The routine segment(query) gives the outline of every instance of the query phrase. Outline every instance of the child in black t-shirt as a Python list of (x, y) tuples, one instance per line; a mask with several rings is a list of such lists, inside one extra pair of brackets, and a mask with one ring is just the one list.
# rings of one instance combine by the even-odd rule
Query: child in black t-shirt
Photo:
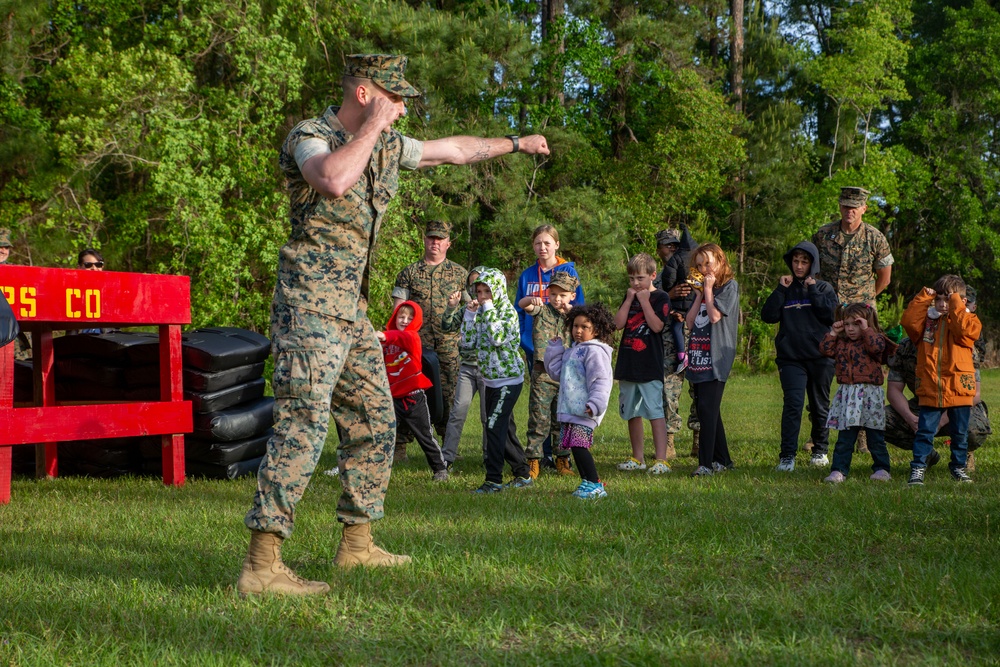
[(620, 382), (619, 413), (627, 421), (633, 456), (617, 466), (623, 471), (645, 470), (643, 418), (651, 422), (656, 461), (647, 471), (653, 475), (672, 472), (666, 460), (667, 435), (663, 409), (663, 343), (661, 333), (667, 321), (670, 308), (668, 294), (653, 287), (656, 270), (655, 260), (649, 254), (639, 253), (628, 262), (630, 288), (614, 319), (615, 328), (623, 331), (614, 376)]

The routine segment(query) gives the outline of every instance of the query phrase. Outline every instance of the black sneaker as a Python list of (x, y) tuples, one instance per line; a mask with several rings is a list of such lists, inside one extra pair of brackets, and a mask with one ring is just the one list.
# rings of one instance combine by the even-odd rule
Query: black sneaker
[(908, 482), (908, 486), (920, 486), (924, 485), (925, 468), (921, 467), (911, 468), (911, 473)]
[(500, 484), (492, 482), (486, 481), (479, 487), (472, 490), (472, 493), (481, 494), (488, 494), (502, 492), (504, 487)]
[(950, 471), (952, 476), (957, 482), (966, 483), (972, 483), (973, 481), (971, 477), (969, 476), (965, 467), (957, 467), (955, 468), (951, 468)]
[(940, 462), (941, 456), (937, 451), (932, 449), (932, 451), (927, 457), (927, 467), (933, 466)]

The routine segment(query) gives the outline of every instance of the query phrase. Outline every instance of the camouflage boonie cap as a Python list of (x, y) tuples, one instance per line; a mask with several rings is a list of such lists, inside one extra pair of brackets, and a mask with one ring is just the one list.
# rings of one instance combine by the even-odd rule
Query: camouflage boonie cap
[(865, 205), (870, 192), (864, 188), (851, 186), (852, 187), (842, 187), (839, 199), (839, 204), (852, 208), (857, 208)]
[(10, 241), (10, 230), (6, 228), (0, 228), (0, 247), (5, 247), (9, 248), (13, 247)]
[(549, 283), (549, 287), (555, 286), (563, 289), (569, 292), (575, 292), (579, 284), (579, 282), (577, 278), (566, 271), (561, 271), (555, 270)]
[(424, 237), (450, 238), (451, 226), (448, 222), (437, 220), (431, 220), (426, 225)]
[(658, 245), (676, 244), (680, 244), (680, 231), (677, 229), (669, 228), (657, 232), (655, 236)]
[(387, 91), (409, 98), (420, 96), (420, 92), (404, 79), (404, 72), (407, 62), (407, 57), (398, 55), (376, 54), (352, 54), (345, 57), (345, 76), (369, 79)]

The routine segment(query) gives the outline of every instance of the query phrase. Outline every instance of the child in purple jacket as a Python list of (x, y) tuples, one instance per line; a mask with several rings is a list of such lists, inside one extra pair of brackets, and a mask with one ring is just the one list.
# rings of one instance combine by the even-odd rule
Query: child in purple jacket
[(545, 369), (551, 378), (558, 378), (560, 386), (557, 404), (557, 417), (560, 423), (561, 446), (572, 452), (582, 482), (572, 495), (582, 499), (594, 499), (606, 497), (607, 493), (598, 475), (590, 449), (593, 443), (593, 432), (606, 413), (613, 382), (611, 343), (616, 330), (612, 314), (600, 303), (573, 307), (566, 316), (566, 328), (574, 343), (568, 348), (563, 348), (562, 338), (554, 338), (547, 347), (544, 358)]

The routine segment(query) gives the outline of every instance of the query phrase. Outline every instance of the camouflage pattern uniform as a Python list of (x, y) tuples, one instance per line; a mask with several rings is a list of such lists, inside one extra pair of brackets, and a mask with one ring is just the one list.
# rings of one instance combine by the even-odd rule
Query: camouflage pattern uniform
[[(903, 383), (911, 394), (915, 393), (917, 358), (916, 348), (910, 339), (904, 336), (895, 354), (889, 361), (888, 382)], [(890, 404), (885, 407), (885, 441), (905, 450), (912, 450), (915, 433)], [(968, 451), (973, 451), (979, 448), (992, 432), (986, 402), (981, 402), (971, 407), (968, 429)], [(980, 372), (981, 348), (977, 342), (973, 355), (976, 383), (980, 383)], [(908, 401), (911, 412), (919, 416), (918, 399), (913, 395)], [(950, 436), (950, 427), (946, 424), (940, 427), (936, 437)]]
[(533, 313), (533, 342), (535, 354), (535, 361), (531, 371), (529, 402), (528, 408), (527, 445), (524, 456), (528, 459), (541, 459), (543, 455), (543, 446), (546, 438), (551, 436), (552, 454), (556, 457), (568, 456), (570, 451), (560, 446), (560, 424), (556, 416), (559, 387), (558, 381), (551, 378), (544, 369), (543, 358), (549, 340), (556, 337), (565, 337), (565, 318), (550, 304), (545, 304), (538, 313)]
[[(383, 517), (383, 503), (390, 476), (395, 429), (394, 411), (380, 345), (366, 314), (371, 256), (384, 212), (397, 189), (399, 168), (416, 169), (422, 153), (422, 144), (391, 130), (381, 134), (373, 149), (367, 172), (342, 198), (324, 198), (305, 181), (295, 159), (296, 148), (305, 140), (320, 139), (332, 152), (352, 138), (336, 116), (337, 108), (329, 107), (321, 117), (302, 121), (291, 131), (280, 150), (279, 165), (286, 176), (290, 199), (291, 237), (279, 254), (278, 277), (271, 314), (271, 333), (274, 358), (275, 429), (258, 473), (258, 487), (244, 523), (252, 530), (277, 533), (286, 538), (292, 533), (295, 507), (304, 492), (325, 444), (331, 415), (340, 436), (338, 460), (343, 491), (337, 505), (338, 521), (349, 524), (365, 523)], [(383, 75), (377, 81), (382, 87), (402, 95), (414, 90), (401, 78), (405, 57), (366, 56), (349, 60), (347, 74), (375, 79), (380, 59), (395, 58), (398, 65), (398, 87)]]
[[(432, 266), (421, 260), (406, 267), (398, 274), (392, 294), (392, 298), (415, 301), (424, 311), (424, 323), (419, 333), (423, 346), (434, 350), (438, 356), (440, 368), (440, 379), (444, 409), (441, 422), (435, 426), (442, 435), (453, 403), (460, 362), (459, 347), (459, 333), (444, 330), (441, 323), (448, 308), (447, 303), (449, 295), (457, 291), (462, 291), (464, 304), (468, 302), (466, 287), (468, 271), (459, 264), (446, 259), (439, 264)], [(430, 222), (426, 236), (438, 235), (436, 226)]]
[[(876, 282), (875, 271), (892, 265), (894, 261), (886, 237), (871, 225), (863, 222), (855, 234), (849, 235), (843, 233), (840, 220), (822, 226), (811, 239), (819, 251), (820, 263), (820, 274), (815, 277), (830, 283), (837, 294), (839, 303), (863, 302), (874, 306), (876, 295)], [(859, 207), (865, 203), (868, 192), (862, 188), (842, 188), (840, 203), (853, 208)]]
[[(685, 375), (676, 373), (678, 362), (676, 345), (668, 323), (662, 331), (664, 355), (663, 405), (667, 434), (675, 434), (681, 431), (682, 425), (679, 402), (683, 388)], [(695, 431), (700, 430), (700, 424), (698, 420), (693, 386), (689, 384), (689, 395), (692, 399), (687, 424), (688, 429)], [(654, 289), (662, 289), (662, 271), (653, 280)], [(658, 242), (664, 232), (659, 232), (657, 236)], [(685, 325), (685, 338), (689, 334)], [(677, 238), (675, 234), (669, 238)], [(670, 232), (674, 230), (664, 230)]]

